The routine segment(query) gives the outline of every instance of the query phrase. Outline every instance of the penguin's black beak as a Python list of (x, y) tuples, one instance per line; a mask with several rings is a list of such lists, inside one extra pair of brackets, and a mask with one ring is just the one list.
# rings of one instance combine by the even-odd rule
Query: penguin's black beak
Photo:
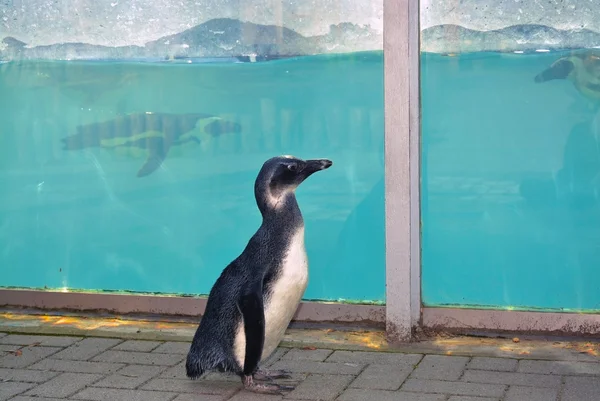
[(559, 60), (550, 67), (542, 72), (535, 76), (535, 82), (540, 83), (556, 79), (566, 79), (573, 70), (574, 66), (573, 62), (566, 60)]
[(327, 159), (313, 159), (311, 160), (306, 160), (305, 165), (300, 174), (302, 182), (304, 180), (316, 172), (327, 169), (333, 165), (332, 161)]
[(327, 159), (315, 159), (311, 160), (307, 160), (305, 170), (309, 170), (311, 174), (318, 171), (327, 169), (328, 168), (332, 166), (332, 161)]

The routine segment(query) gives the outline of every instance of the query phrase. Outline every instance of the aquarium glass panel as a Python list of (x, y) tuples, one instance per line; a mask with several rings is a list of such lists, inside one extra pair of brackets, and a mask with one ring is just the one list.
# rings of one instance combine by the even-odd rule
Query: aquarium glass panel
[(383, 302), (385, 293), (382, 0), (296, 2), (279, 0), (215, 1), (112, 1), (55, 0), (7, 1), (0, 8), (0, 152), (0, 287), (117, 291), (196, 295), (207, 294), (224, 267), (240, 254), (262, 221), (254, 197), (254, 180), (264, 161), (274, 156), (289, 154), (303, 158), (331, 158), (334, 167), (312, 176), (296, 190), (304, 219), (310, 275), (305, 299)]
[(421, 0), (422, 187), (422, 295), (425, 306), (470, 306), (506, 309), (582, 311), (600, 310), (600, 49), (600, 9), (595, 2), (551, 0), (542, 2), (479, 0), (464, 2), (436, 0)]

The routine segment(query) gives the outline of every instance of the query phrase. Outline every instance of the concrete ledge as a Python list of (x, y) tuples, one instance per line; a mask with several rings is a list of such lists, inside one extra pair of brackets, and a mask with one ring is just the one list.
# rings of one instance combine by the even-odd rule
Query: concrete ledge
[(435, 308), (423, 308), (423, 326), (429, 328), (437, 330), (453, 330), (461, 332), (480, 330), (496, 332), (508, 332), (528, 334), (591, 336), (598, 336), (600, 332), (600, 315), (571, 313), (533, 312), (489, 310), (479, 309)]
[[(542, 339), (531, 336), (521, 336), (519, 341), (515, 342), (512, 336), (495, 336), (491, 338), (460, 336), (435, 336), (422, 339), (416, 342), (397, 344), (391, 344), (386, 341), (385, 331), (369, 329), (354, 330), (343, 328), (297, 329), (289, 327), (280, 346), (285, 348), (294, 347), (303, 348), (302, 352), (312, 352), (313, 348), (358, 351), (380, 351), (394, 353), (427, 354), (462, 356), (508, 357), (517, 359), (560, 360), (582, 362), (599, 362), (599, 348), (595, 342), (554, 338)], [(191, 342), (197, 326), (197, 322), (179, 322), (160, 320), (128, 319), (115, 316), (100, 317), (93, 313), (71, 316), (58, 313), (52, 315), (20, 313), (0, 310), (0, 333), (25, 334), (21, 340), (25, 345), (36, 341), (27, 336), (34, 334), (48, 336), (98, 337), (106, 338), (156, 341)], [(57, 342), (62, 340), (45, 337), (45, 341)], [(367, 358), (375, 357), (374, 353), (368, 352)]]
[[(47, 291), (2, 289), (0, 293), (0, 307), (35, 308), (45, 310), (62, 310), (86, 312), (95, 311), (104, 311), (116, 314), (145, 314), (198, 317), (203, 314), (207, 299), (203, 297), (184, 297), (149, 295), (107, 294), (76, 292), (55, 292)], [(302, 302), (297, 311), (294, 320), (304, 322), (322, 322), (355, 323), (367, 324), (375, 326), (383, 325), (385, 321), (385, 306), (343, 304), (339, 303)]]

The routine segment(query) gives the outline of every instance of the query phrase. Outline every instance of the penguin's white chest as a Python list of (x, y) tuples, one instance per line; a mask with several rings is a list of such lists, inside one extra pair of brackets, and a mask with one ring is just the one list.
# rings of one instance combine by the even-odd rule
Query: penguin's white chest
[(295, 313), (305, 291), (308, 283), (308, 261), (304, 241), (304, 228), (300, 228), (292, 238), (282, 264), (280, 273), (278, 278), (273, 281), (270, 297), (265, 300), (265, 340), (262, 358), (263, 359), (269, 356), (279, 344), (292, 318)]
[[(278, 277), (272, 283), (270, 296), (264, 300), (265, 332), (264, 346), (261, 361), (269, 356), (279, 344), (299, 304), (306, 289), (308, 281), (308, 261), (304, 241), (304, 228), (302, 227), (293, 236), (283, 259)], [(245, 337), (243, 319), (238, 328), (234, 342), (234, 354), (240, 366), (244, 367), (245, 351)]]

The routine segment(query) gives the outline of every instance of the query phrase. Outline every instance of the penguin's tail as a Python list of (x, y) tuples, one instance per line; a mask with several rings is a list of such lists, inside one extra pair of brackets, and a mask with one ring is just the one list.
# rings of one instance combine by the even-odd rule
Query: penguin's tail
[(220, 349), (216, 347), (213, 349), (197, 348), (192, 345), (186, 359), (186, 376), (194, 380), (198, 378), (208, 371), (217, 370), (220, 372), (233, 372), (238, 373), (242, 371), (235, 361), (225, 355)]
[(186, 376), (192, 379), (197, 379), (202, 376), (205, 371), (202, 367), (201, 362), (196, 355), (190, 352), (187, 357), (186, 364)]

